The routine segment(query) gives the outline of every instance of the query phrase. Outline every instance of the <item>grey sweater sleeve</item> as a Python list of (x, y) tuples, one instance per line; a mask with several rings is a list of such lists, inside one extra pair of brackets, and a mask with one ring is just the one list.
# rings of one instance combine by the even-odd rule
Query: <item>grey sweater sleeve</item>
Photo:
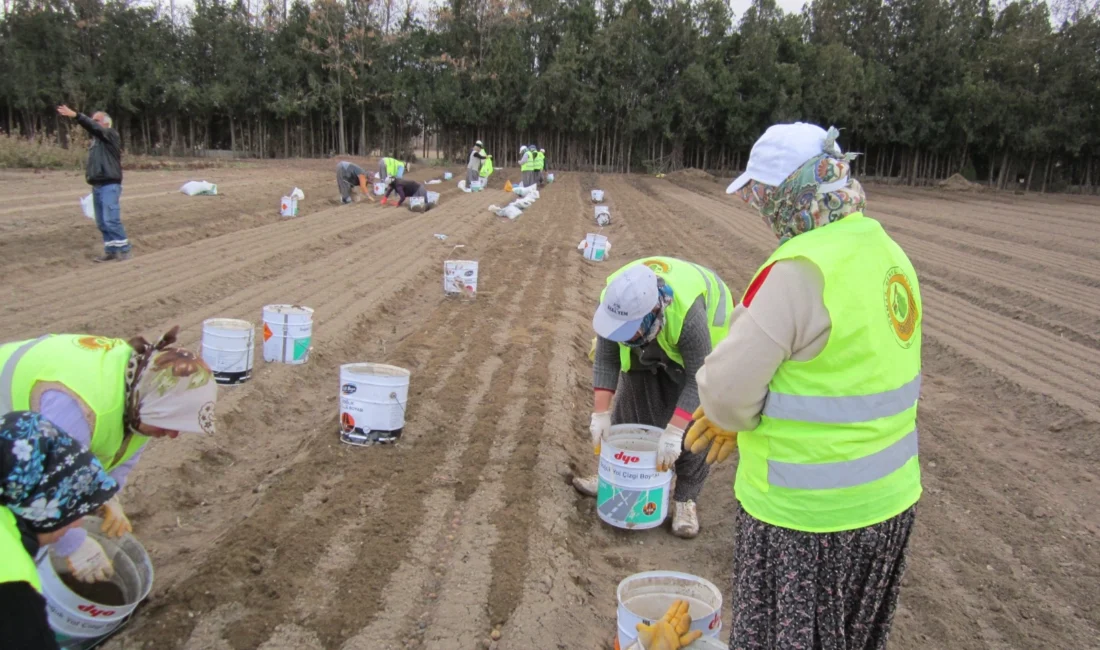
[(621, 366), (619, 345), (602, 337), (598, 337), (594, 362), (593, 379), (593, 388), (608, 390), (614, 392), (617, 388)]
[(686, 381), (677, 403), (677, 408), (691, 415), (700, 405), (696, 376), (706, 358), (712, 352), (712, 347), (707, 319), (707, 313), (704, 296), (700, 296), (689, 309), (686, 315), (678, 344), (678, 348), (684, 362), (685, 377)]

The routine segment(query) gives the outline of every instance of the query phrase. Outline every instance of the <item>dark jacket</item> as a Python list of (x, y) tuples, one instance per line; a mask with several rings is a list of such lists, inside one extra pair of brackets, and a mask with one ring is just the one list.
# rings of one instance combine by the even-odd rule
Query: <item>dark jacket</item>
[(394, 179), (387, 187), (385, 198), (389, 197), (391, 193), (396, 192), (399, 197), (398, 206), (400, 206), (406, 199), (415, 195), (420, 191), (421, 185), (414, 181), (406, 179)]
[(86, 167), (86, 179), (87, 183), (94, 186), (122, 183), (121, 152), (121, 141), (118, 132), (110, 128), (104, 128), (84, 114), (77, 114), (77, 121), (93, 138), (89, 151)]

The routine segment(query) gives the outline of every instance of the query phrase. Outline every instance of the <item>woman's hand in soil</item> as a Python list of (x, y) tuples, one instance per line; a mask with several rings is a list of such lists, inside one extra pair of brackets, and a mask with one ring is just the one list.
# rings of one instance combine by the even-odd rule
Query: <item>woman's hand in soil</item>
[(638, 638), (645, 650), (679, 650), (685, 647), (702, 636), (702, 632), (697, 630), (689, 632), (691, 624), (691, 618), (689, 614), (689, 606), (686, 601), (676, 600), (662, 618), (650, 625), (642, 623), (637, 624)]
[(737, 432), (726, 431), (713, 423), (705, 414), (701, 406), (693, 414), (693, 422), (686, 436), (685, 447), (695, 454), (700, 454), (709, 447), (709, 451), (706, 458), (708, 465), (723, 461), (736, 449)]

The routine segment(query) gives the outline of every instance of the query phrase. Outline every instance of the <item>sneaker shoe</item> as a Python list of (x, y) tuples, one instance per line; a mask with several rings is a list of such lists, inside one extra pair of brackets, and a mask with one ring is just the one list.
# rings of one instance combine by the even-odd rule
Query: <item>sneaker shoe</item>
[(113, 252), (108, 252), (100, 256), (93, 258), (93, 262), (98, 263), (102, 263), (119, 260), (119, 255)]
[(672, 533), (676, 536), (681, 538), (690, 539), (696, 537), (699, 531), (699, 526), (696, 508), (696, 503), (693, 501), (675, 501), (673, 504)]
[(596, 497), (598, 489), (598, 475), (586, 476), (588, 477), (574, 476), (572, 483), (573, 487), (581, 494), (588, 497)]

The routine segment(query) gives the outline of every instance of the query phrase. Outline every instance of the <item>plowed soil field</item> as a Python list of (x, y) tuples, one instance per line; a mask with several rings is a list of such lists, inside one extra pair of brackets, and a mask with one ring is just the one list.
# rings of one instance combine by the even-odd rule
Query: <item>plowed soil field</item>
[[(204, 318), (225, 317), (259, 321), (263, 304), (296, 303), (315, 308), (313, 354), (302, 367), (258, 362), (250, 383), (220, 389), (217, 435), (157, 441), (147, 450), (122, 497), (136, 531), (153, 556), (157, 580), (151, 598), (107, 647), (193, 650), (586, 649), (608, 649), (615, 630), (615, 585), (636, 570), (673, 569), (705, 576), (728, 592), (733, 545), (733, 461), (713, 470), (698, 504), (703, 530), (695, 541), (676, 540), (666, 529), (627, 533), (600, 524), (591, 501), (575, 496), (568, 479), (595, 467), (586, 430), (591, 399), (590, 320), (604, 278), (620, 264), (645, 255), (670, 254), (711, 266), (739, 293), (776, 244), (767, 227), (713, 182), (565, 173), (514, 223), (495, 217), (485, 207), (506, 202), (501, 171), (488, 191), (464, 195), (446, 181), (439, 208), (423, 214), (372, 204), (338, 205), (333, 161), (293, 161), (190, 172), (131, 172), (126, 177), (121, 212), (136, 251), (130, 262), (93, 265), (100, 235), (76, 203), (88, 191), (80, 174), (0, 172), (6, 204), (0, 210), (0, 341), (59, 331), (154, 337), (179, 323), (183, 343), (197, 350)], [(911, 256), (921, 276), (925, 308), (925, 378), (919, 422), (925, 491), (891, 648), (1100, 648), (1100, 201), (1081, 198), (945, 193), (870, 186), (868, 207)], [(406, 430), (396, 447), (355, 448), (338, 442), (338, 365), (358, 361), (384, 362), (412, 370)], [(595, 225), (588, 193), (605, 189), (613, 215), (610, 262), (586, 263), (575, 246)], [(479, 296), (471, 302), (443, 297), (441, 275), (446, 258), (480, 261)], [(306, 192), (297, 218), (279, 218), (278, 199), (296, 185)], [(218, 183), (218, 197), (186, 197), (177, 190), (188, 179)], [(417, 169), (413, 178), (439, 177), (441, 169)]]

